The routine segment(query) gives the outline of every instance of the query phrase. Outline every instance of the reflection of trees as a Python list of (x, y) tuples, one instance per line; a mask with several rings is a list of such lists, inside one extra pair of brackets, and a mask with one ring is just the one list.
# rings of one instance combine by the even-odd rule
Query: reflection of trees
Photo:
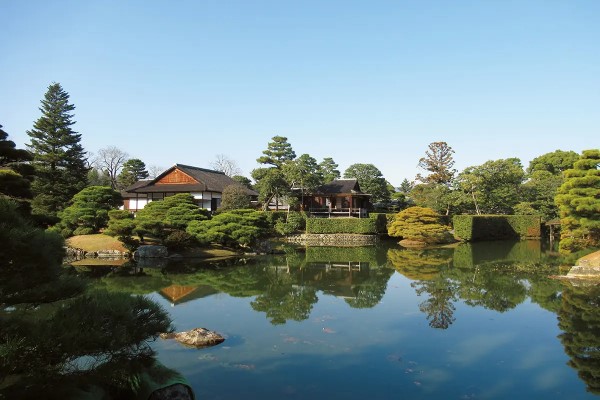
[(429, 327), (441, 329), (447, 329), (455, 320), (454, 315), (455, 307), (452, 301), (456, 301), (455, 288), (451, 281), (440, 276), (433, 280), (425, 281), (414, 281), (411, 285), (419, 296), (424, 293), (428, 294), (430, 298), (419, 304), (420, 311), (426, 314), (429, 321)]
[(435, 278), (440, 272), (442, 267), (446, 266), (451, 262), (452, 256), (452, 250), (444, 249), (421, 249), (417, 250), (411, 249), (390, 249), (388, 252), (388, 260), (399, 273), (410, 279), (417, 280), (429, 280)]
[(563, 332), (559, 337), (565, 349), (566, 354), (570, 357), (569, 366), (577, 370), (580, 378), (586, 383), (588, 391), (600, 395), (600, 315), (598, 311), (600, 304), (600, 286), (578, 287), (566, 283), (562, 296), (562, 306), (558, 313), (559, 327)]
[(446, 277), (448, 273), (448, 267), (451, 261), (451, 250), (445, 249), (389, 249), (388, 254), (388, 259), (398, 272), (407, 277), (414, 280), (411, 285), (419, 296), (423, 294), (429, 294), (428, 299), (419, 304), (419, 308), (421, 312), (425, 313), (431, 327), (441, 329), (447, 329), (455, 320), (453, 315), (455, 308), (453, 302), (457, 300), (455, 294), (456, 288), (454, 283)]
[[(129, 397), (139, 388), (138, 375), (151, 368), (155, 361), (153, 350), (146, 344), (146, 340), (151, 339), (170, 329), (170, 320), (166, 312), (155, 303), (143, 297), (126, 294), (94, 291), (88, 294), (65, 301), (52, 312), (50, 307), (44, 313), (34, 312), (27, 318), (17, 315), (4, 318), (2, 322), (3, 328), (0, 334), (0, 352), (3, 356), (0, 365), (0, 376), (17, 376), (20, 384), (10, 386), (3, 392), (11, 398), (77, 398), (80, 391), (91, 385), (107, 393), (113, 398)], [(173, 377), (173, 371), (164, 370), (156, 379), (163, 382)]]
[(378, 304), (385, 294), (387, 287), (387, 283), (392, 275), (394, 270), (387, 268), (374, 268), (368, 270), (368, 274), (366, 279), (358, 282), (351, 288), (354, 293), (354, 298), (346, 298), (345, 300), (347, 304), (354, 308), (371, 308)]
[(459, 273), (455, 275), (459, 282), (458, 294), (460, 298), (464, 299), (466, 304), (473, 306), (481, 306), (493, 310), (503, 312), (513, 308), (524, 301), (527, 297), (527, 288), (524, 281), (517, 276), (509, 273), (498, 273), (498, 271), (484, 267), (476, 267), (464, 274)]
[(315, 289), (309, 286), (301, 285), (296, 276), (285, 271), (280, 271), (276, 268), (269, 270), (270, 283), (264, 292), (257, 296), (255, 300), (251, 302), (252, 308), (257, 311), (265, 312), (271, 323), (275, 325), (279, 324), (283, 324), (288, 320), (302, 321), (308, 319), (313, 306), (318, 300)]

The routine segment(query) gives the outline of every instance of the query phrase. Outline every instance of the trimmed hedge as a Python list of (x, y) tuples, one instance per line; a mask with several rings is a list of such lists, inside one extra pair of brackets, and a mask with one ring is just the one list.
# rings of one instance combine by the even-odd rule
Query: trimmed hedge
[(453, 217), (454, 235), (457, 239), (464, 241), (490, 240), (501, 239), (512, 239), (541, 238), (541, 217), (533, 215), (457, 215)]
[(343, 218), (308, 218), (306, 222), (306, 233), (313, 234), (335, 234), (339, 233), (354, 234), (375, 234), (378, 232), (377, 227), (377, 219), (371, 218)]

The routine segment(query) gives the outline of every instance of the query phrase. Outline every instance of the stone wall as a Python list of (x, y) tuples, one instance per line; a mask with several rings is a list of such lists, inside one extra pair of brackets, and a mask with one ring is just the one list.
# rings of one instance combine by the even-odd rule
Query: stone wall
[(343, 234), (302, 234), (300, 235), (293, 235), (286, 238), (288, 242), (311, 246), (331, 246), (342, 247), (365, 246), (377, 244), (378, 235)]

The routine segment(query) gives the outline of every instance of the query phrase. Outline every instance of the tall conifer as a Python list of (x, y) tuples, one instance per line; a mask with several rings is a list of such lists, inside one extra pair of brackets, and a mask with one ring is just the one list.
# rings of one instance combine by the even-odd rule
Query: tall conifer
[(76, 107), (69, 103), (69, 94), (65, 92), (59, 83), (52, 83), (48, 88), (40, 108), (42, 115), (34, 124), (34, 128), (26, 132), (31, 137), (31, 142), (27, 147), (33, 154), (33, 163), (36, 169), (36, 178), (33, 183), (32, 187), (34, 198), (32, 203), (33, 213), (43, 216), (50, 222), (55, 221), (58, 212), (65, 208), (72, 197), (86, 186), (88, 169), (86, 159), (86, 153), (80, 143), (81, 135), (71, 128), (75, 123), (72, 112)]

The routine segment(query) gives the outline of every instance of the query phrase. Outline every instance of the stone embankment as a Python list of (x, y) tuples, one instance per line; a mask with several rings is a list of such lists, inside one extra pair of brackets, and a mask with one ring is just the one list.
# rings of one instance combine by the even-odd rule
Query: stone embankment
[(129, 252), (123, 252), (116, 250), (108, 250), (90, 251), (86, 251), (80, 248), (65, 247), (66, 260), (80, 260), (88, 258), (116, 259), (127, 258), (131, 257)]
[(367, 246), (376, 244), (378, 239), (377, 235), (344, 234), (302, 234), (300, 235), (293, 235), (286, 238), (288, 242), (293, 243), (310, 246), (329, 246), (344, 247)]

